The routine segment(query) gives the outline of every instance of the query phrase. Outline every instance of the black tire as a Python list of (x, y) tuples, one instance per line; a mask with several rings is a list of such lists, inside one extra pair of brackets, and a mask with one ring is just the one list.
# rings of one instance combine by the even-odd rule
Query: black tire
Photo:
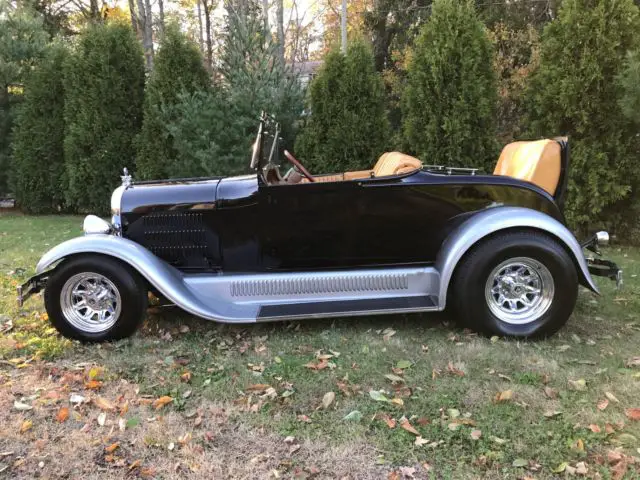
[[(575, 306), (578, 290), (578, 278), (574, 262), (562, 245), (553, 238), (537, 231), (513, 231), (497, 234), (477, 244), (462, 258), (455, 271), (448, 301), (453, 309), (461, 325), (487, 335), (493, 335), (517, 337), (545, 337), (554, 334), (565, 324), (571, 315)], [(512, 258), (527, 265), (526, 258), (531, 260), (538, 279), (544, 286), (545, 277), (547, 287), (553, 285), (553, 295), (550, 288), (547, 288), (546, 306), (517, 321), (528, 322), (520, 324), (513, 321), (503, 321), (510, 315), (499, 310), (511, 307), (508, 299), (500, 306), (500, 291), (493, 293), (485, 292), (490, 278), (495, 279), (494, 270), (505, 263), (509, 264)], [(511, 294), (524, 291), (520, 284), (503, 283), (498, 280), (491, 283), (491, 287), (499, 290), (502, 286)], [(534, 304), (535, 293), (526, 298)], [(519, 305), (523, 308), (528, 308), (522, 303), (516, 303), (515, 313)], [(501, 271), (514, 272), (517, 266), (510, 269)], [(491, 297), (495, 298), (495, 302), (490, 307)], [(501, 318), (494, 314), (497, 309)], [(549, 273), (552, 279), (552, 283), (548, 281)], [(520, 271), (532, 275), (528, 270)], [(504, 274), (501, 279), (509, 276)]]
[[(44, 294), (45, 305), (50, 321), (59, 332), (65, 337), (86, 342), (97, 342), (121, 339), (132, 335), (143, 321), (147, 307), (147, 289), (144, 281), (137, 272), (127, 265), (111, 257), (100, 255), (79, 255), (66, 260), (55, 269), (47, 281)], [(67, 282), (75, 276), (84, 273), (97, 274), (107, 279), (117, 290), (121, 304), (119, 314), (112, 317), (116, 320), (108, 328), (101, 331), (87, 331), (80, 328), (68, 319), (63, 312), (61, 294)]]

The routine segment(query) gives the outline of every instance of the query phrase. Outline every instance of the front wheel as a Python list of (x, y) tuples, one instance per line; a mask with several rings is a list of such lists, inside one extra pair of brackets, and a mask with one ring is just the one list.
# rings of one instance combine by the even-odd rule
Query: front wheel
[(555, 239), (536, 231), (518, 231), (498, 234), (477, 245), (463, 257), (455, 273), (451, 301), (461, 324), (489, 335), (524, 337), (541, 337), (552, 335), (566, 323), (573, 311), (577, 299), (578, 283), (576, 267), (566, 251)]
[(112, 258), (98, 255), (85, 255), (69, 259), (56, 268), (47, 281), (44, 294), (45, 306), (50, 320), (56, 329), (65, 337), (87, 342), (93, 342), (120, 339), (132, 335), (142, 321), (147, 307), (147, 290), (141, 277), (128, 266)]

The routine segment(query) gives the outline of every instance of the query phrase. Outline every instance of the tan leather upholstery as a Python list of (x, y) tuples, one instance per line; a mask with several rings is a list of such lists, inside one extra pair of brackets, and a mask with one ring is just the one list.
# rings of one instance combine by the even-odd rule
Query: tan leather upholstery
[[(372, 170), (352, 171), (341, 174), (325, 175), (314, 176), (315, 182), (335, 182), (364, 179), (376, 177), (398, 175), (411, 172), (422, 167), (422, 162), (417, 158), (398, 152), (387, 152), (381, 156)], [(303, 177), (299, 183), (309, 183), (309, 180)]]
[(541, 140), (539, 141), (528, 141), (514, 142), (504, 147), (494, 171), (494, 175), (503, 175), (531, 182), (537, 185), (553, 195), (558, 185), (561, 169), (561, 148), (558, 142), (551, 140)]
[(417, 158), (398, 152), (387, 152), (380, 157), (374, 168), (374, 176), (376, 177), (397, 175), (403, 173), (407, 173), (411, 171), (422, 167), (422, 162)]

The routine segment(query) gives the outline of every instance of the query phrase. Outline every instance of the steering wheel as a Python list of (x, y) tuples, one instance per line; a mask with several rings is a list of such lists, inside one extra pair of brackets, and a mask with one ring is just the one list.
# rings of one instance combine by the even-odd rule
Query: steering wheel
[(292, 154), (286, 150), (284, 150), (284, 154), (288, 161), (294, 165), (311, 183), (316, 182), (316, 180), (310, 173)]

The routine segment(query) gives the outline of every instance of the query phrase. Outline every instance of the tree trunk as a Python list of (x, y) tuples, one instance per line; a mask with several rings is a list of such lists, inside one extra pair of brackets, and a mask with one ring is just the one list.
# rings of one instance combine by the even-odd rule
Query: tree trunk
[(204, 50), (203, 29), (202, 14), (201, 0), (197, 0), (197, 7), (198, 23), (199, 45), (200, 51), (203, 52)]
[(373, 13), (370, 20), (370, 29), (373, 37), (372, 41), (376, 70), (380, 72), (384, 70), (388, 53), (388, 43), (389, 37), (387, 29), (387, 20), (389, 13), (389, 6), (386, 0), (377, 0), (374, 4)]
[(284, 17), (283, 0), (276, 0), (277, 31), (278, 55), (280, 61), (284, 66), (285, 60), (285, 49), (284, 26)]
[(98, 4), (98, 0), (90, 0), (90, 15), (91, 21), (99, 21), (100, 17), (100, 10)]
[(164, 4), (163, 0), (158, 0), (159, 16), (158, 31), (160, 39), (162, 39), (164, 35), (165, 22), (164, 13)]
[(262, 8), (263, 12), (264, 28), (265, 32), (270, 32), (269, 19), (269, 0), (262, 0)]
[(130, 13), (132, 27), (138, 38), (139, 39), (141, 38), (137, 17), (134, 0), (128, 0), (129, 9)]
[(140, 25), (142, 33), (142, 40), (144, 52), (146, 67), (149, 72), (153, 69), (153, 43), (152, 20), (151, 8), (149, 0), (137, 0), (139, 16), (138, 17), (138, 21)]
[(347, 0), (342, 0), (341, 17), (341, 50), (343, 54), (347, 54)]
[(202, 0), (202, 3), (204, 11), (205, 21), (206, 43), (206, 50), (207, 68), (211, 73), (213, 69), (213, 52), (211, 34), (211, 12), (213, 5), (208, 2), (212, 0)]

